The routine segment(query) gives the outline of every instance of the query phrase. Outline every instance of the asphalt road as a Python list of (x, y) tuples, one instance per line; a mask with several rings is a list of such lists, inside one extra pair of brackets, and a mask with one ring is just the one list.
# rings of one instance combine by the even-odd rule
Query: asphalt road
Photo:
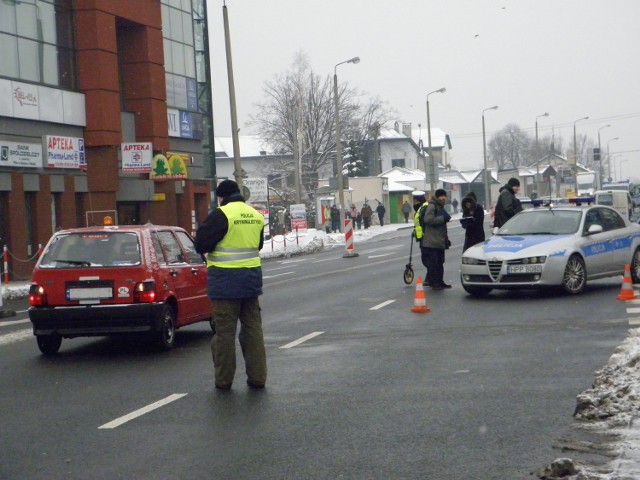
[[(620, 289), (619, 278), (590, 283), (584, 295), (574, 297), (555, 292), (497, 292), (484, 299), (472, 299), (460, 287), (458, 268), (462, 239), (460, 228), (453, 224), (449, 233), (454, 245), (448, 252), (444, 278), (455, 287), (449, 291), (426, 291), (430, 314), (411, 314), (416, 286), (405, 286), (401, 278), (409, 251), (409, 230), (388, 234), (356, 246), (359, 258), (342, 258), (343, 248), (264, 263), (265, 293), (261, 299), (269, 368), (268, 386), (264, 392), (246, 388), (241, 355), (232, 392), (215, 392), (209, 346), (211, 332), (205, 323), (179, 330), (177, 348), (165, 354), (156, 353), (138, 338), (64, 340), (59, 356), (41, 357), (26, 323), (14, 323), (27, 315), (0, 320), (0, 412), (0, 479), (203, 479), (528, 479), (531, 472), (561, 455), (551, 445), (570, 431), (576, 395), (590, 386), (595, 370), (601, 368), (629, 329), (625, 304), (614, 299)], [(416, 274), (424, 272), (414, 250)]]

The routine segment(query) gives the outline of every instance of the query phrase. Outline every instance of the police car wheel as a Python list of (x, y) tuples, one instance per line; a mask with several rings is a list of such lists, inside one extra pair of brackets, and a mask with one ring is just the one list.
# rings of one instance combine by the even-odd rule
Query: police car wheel
[(631, 267), (631, 274), (633, 283), (640, 283), (640, 248), (636, 249), (632, 258)]
[(586, 283), (586, 268), (583, 259), (578, 255), (573, 254), (569, 259), (565, 268), (562, 281), (562, 285), (565, 291), (570, 294), (579, 294), (584, 290)]

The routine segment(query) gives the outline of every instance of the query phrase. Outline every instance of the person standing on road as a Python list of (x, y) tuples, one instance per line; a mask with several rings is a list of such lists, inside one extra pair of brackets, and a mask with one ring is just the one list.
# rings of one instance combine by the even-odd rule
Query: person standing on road
[(457, 199), (455, 197), (451, 203), (451, 204), (453, 208), (453, 213), (458, 213), (458, 206), (459, 204)]
[(435, 201), (430, 202), (424, 212), (424, 219), (423, 224), (425, 229), (423, 234), (422, 245), (426, 251), (426, 257), (428, 265), (428, 282), (432, 289), (439, 290), (451, 288), (451, 285), (445, 283), (443, 279), (444, 272), (445, 250), (450, 247), (450, 243), (447, 232), (447, 224), (451, 218), (450, 214), (444, 208), (447, 197), (446, 191), (442, 189), (438, 189), (435, 193)]
[(411, 211), (411, 206), (408, 201), (405, 200), (402, 206), (402, 212), (404, 217), (405, 223), (408, 223), (409, 216)]
[(371, 224), (371, 219), (373, 212), (371, 208), (368, 203), (365, 203), (362, 208), (361, 210), (361, 214), (365, 229), (368, 229)]
[(462, 212), (462, 217), (460, 220), (461, 225), (465, 230), (465, 240), (463, 248), (463, 252), (467, 250), (470, 247), (485, 240), (484, 223), (484, 210), (482, 206), (477, 203), (477, 199), (474, 192), (469, 192), (462, 200), (461, 204)]
[(523, 210), (520, 202), (515, 195), (519, 192), (520, 186), (520, 181), (512, 176), (504, 186), (500, 188), (500, 193), (495, 208), (494, 227), (501, 228), (511, 217)]
[(378, 201), (378, 205), (376, 209), (376, 211), (378, 215), (380, 226), (384, 226), (384, 216), (386, 212), (386, 210), (382, 202)]
[(206, 255), (207, 266), (208, 296), (213, 300), (213, 315), (215, 330), (211, 346), (215, 373), (215, 387), (221, 390), (229, 390), (234, 379), (236, 367), (236, 350), (235, 341), (238, 319), (240, 323), (239, 340), (244, 358), (248, 385), (252, 388), (264, 388), (267, 377), (266, 357), (260, 307), (258, 298), (262, 293), (262, 272), (259, 252), (263, 245), (264, 217), (244, 201), (236, 181), (225, 180), (217, 186), (216, 194), (220, 202), (220, 207), (212, 211), (197, 231), (195, 241), (196, 251)]
[(420, 245), (421, 261), (423, 265), (427, 270), (424, 277), (423, 286), (429, 286), (428, 275), (428, 264), (427, 253), (422, 244), (422, 240), (424, 232), (424, 227), (423, 223), (424, 216), (424, 212), (429, 203), (426, 201), (425, 192), (417, 190), (413, 192), (413, 208), (415, 213), (414, 218), (414, 230), (413, 234), (416, 241)]

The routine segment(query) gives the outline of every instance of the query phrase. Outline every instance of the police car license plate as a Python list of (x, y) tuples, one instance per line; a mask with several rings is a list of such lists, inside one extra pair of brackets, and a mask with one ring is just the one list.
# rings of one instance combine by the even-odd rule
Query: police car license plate
[(520, 274), (541, 273), (542, 271), (542, 265), (507, 265), (507, 274)]

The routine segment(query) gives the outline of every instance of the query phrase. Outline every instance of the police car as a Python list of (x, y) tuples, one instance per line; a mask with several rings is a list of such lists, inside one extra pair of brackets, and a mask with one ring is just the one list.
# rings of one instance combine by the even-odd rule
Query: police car
[(63, 338), (108, 335), (137, 332), (146, 333), (161, 350), (168, 350), (174, 346), (176, 329), (200, 321), (211, 321), (212, 306), (207, 294), (207, 268), (203, 256), (196, 252), (193, 241), (186, 231), (178, 227), (147, 224), (142, 226), (102, 226), (62, 230), (55, 233), (46, 246), (32, 273), (29, 314), (39, 349), (45, 354), (54, 354), (59, 350)]
[(593, 204), (585, 205), (578, 200), (574, 205), (542, 206), (522, 211), (512, 218), (489, 239), (466, 250), (463, 254), (461, 262), (461, 281), (464, 289), (470, 294), (476, 296), (488, 295), (493, 289), (516, 289), (559, 286), (570, 294), (578, 294), (583, 291), (588, 280), (623, 275), (626, 263), (631, 266), (631, 275), (634, 282), (640, 282), (640, 225), (631, 223), (612, 208)]

